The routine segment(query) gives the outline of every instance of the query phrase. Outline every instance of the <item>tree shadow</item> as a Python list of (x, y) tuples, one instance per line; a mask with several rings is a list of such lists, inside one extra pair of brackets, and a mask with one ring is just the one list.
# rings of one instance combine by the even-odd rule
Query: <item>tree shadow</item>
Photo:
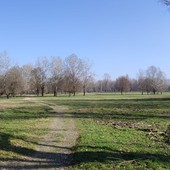
[[(12, 138), (13, 139), (20, 139), (24, 140), (22, 138), (17, 138), (9, 134), (5, 133), (0, 133), (0, 150), (5, 151), (7, 151), (13, 153), (17, 155), (20, 155), (20, 158), (16, 158), (16, 156), (13, 158), (4, 158), (0, 156), (0, 169), (30, 169), (43, 168), (47, 169), (52, 168), (67, 167), (71, 165), (73, 159), (73, 155), (72, 154), (60, 153), (37, 151), (33, 149), (30, 149), (25, 147), (15, 146), (10, 142)], [(58, 149), (72, 149), (67, 147), (56, 146), (45, 144), (39, 144), (25, 140), (23, 141), (28, 142), (38, 145), (42, 145), (46, 147), (52, 147)]]
[(21, 107), (10, 109), (7, 110), (8, 112), (8, 114), (4, 114), (6, 113), (6, 110), (2, 110), (0, 110), (0, 112), (3, 114), (0, 114), (0, 119), (9, 121), (12, 120), (28, 120), (40, 118), (47, 118), (51, 112), (52, 110), (51, 108), (47, 106), (47, 107), (40, 106), (42, 107), (42, 110), (38, 110), (34, 109), (31, 110), (31, 107)]
[(94, 112), (96, 113), (80, 112), (65, 112), (56, 114), (56, 112), (52, 112), (48, 115), (51, 117), (63, 117), (68, 118), (81, 119), (105, 119), (112, 120), (110, 119), (120, 120), (137, 121), (141, 121), (146, 119), (153, 118), (166, 119), (170, 119), (170, 115), (166, 114), (158, 115), (148, 114), (136, 113), (138, 114), (132, 113), (108, 113), (110, 112), (104, 113), (100, 113)]
[(84, 152), (76, 152), (74, 155), (74, 160), (73, 164), (78, 164), (82, 163), (95, 162), (108, 163), (106, 162), (112, 161), (113, 164), (116, 161), (140, 161), (151, 160), (164, 163), (169, 163), (170, 157), (169, 155), (155, 154), (145, 153), (141, 152), (125, 152), (115, 151), (111, 152), (101, 151), (96, 152), (91, 151), (88, 151)]
[(104, 164), (111, 164), (113, 165), (118, 163), (122, 164), (123, 163), (129, 163), (129, 162), (133, 164), (134, 162), (138, 164), (138, 165), (147, 164), (148, 161), (152, 162), (156, 162), (158, 164), (166, 164), (169, 168), (170, 164), (170, 155), (168, 154), (155, 153), (143, 152), (130, 152), (115, 150), (111, 148), (107, 147), (88, 146), (78, 146), (77, 149), (85, 149), (89, 151), (78, 152), (74, 153), (74, 160), (73, 165), (78, 165), (84, 163), (96, 163), (96, 162)]
[[(149, 160), (151, 161), (155, 161), (168, 164), (170, 159), (170, 155), (166, 155), (159, 153), (154, 154), (142, 152), (126, 152), (115, 150), (111, 148), (107, 147), (87, 146), (77, 146), (77, 149), (84, 148), (85, 148), (89, 151), (75, 152), (70, 154), (62, 153), (58, 153), (38, 151), (22, 147), (12, 145), (10, 141), (11, 138), (14, 138), (14, 136), (5, 133), (1, 133), (0, 136), (1, 136), (0, 145), (0, 150), (9, 151), (13, 152), (20, 155), (22, 157), (20, 158), (0, 158), (0, 169), (42, 169), (59, 168), (70, 167), (68, 166), (78, 165), (84, 163), (91, 163), (95, 162), (107, 164), (113, 164), (129, 161), (141, 163), (142, 160), (144, 162)], [(67, 147), (53, 146), (51, 144), (51, 147), (61, 148), (65, 149), (69, 149)], [(47, 145), (44, 146), (48, 146), (48, 143)]]
[[(121, 99), (123, 98), (117, 99), (99, 99), (77, 99), (67, 100), (61, 101), (57, 101), (58, 104), (62, 104), (64, 105), (77, 107), (92, 106), (92, 107), (96, 105), (96, 102), (100, 104), (104, 105), (108, 107), (124, 105), (125, 107), (125, 108), (133, 104), (139, 105), (140, 108), (141, 104), (145, 104), (143, 105), (154, 102), (160, 103), (158, 102), (166, 102), (170, 101), (170, 99), (169, 97), (163, 98), (158, 98), (152, 97), (150, 98), (127, 98)], [(54, 103), (54, 100), (45, 100), (53, 103)], [(168, 106), (170, 107), (169, 105), (166, 106)], [(99, 106), (100, 108), (100, 105)]]
[[(170, 111), (169, 113), (170, 106), (168, 101), (170, 101), (170, 98), (146, 98), (142, 99), (115, 99), (93, 100), (85, 100), (87, 99), (76, 101), (77, 100), (70, 101), (70, 100), (62, 102), (58, 101), (54, 104), (60, 105), (64, 105), (68, 107), (74, 108), (75, 112), (66, 112), (62, 113), (62, 116), (66, 117), (77, 118), (91, 118), (96, 119), (94, 118), (111, 119), (129, 120), (133, 121), (137, 120), (138, 121), (147, 119), (152, 118), (166, 119), (170, 119)], [(50, 116), (61, 116), (61, 114), (55, 114), (51, 111)], [(54, 101), (48, 100), (48, 102), (54, 103)], [(159, 109), (159, 112), (155, 112), (155, 109)], [(163, 103), (160, 102), (163, 101)]]

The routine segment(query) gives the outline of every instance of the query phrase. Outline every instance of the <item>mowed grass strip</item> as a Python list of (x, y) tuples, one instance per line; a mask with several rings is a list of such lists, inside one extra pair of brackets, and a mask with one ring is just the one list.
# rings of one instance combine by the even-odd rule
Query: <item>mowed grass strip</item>
[[(170, 169), (170, 145), (165, 142), (165, 132), (170, 122), (170, 98), (169, 94), (163, 95), (145, 95), (138, 97), (138, 95), (121, 95), (114, 97), (114, 93), (112, 96), (107, 94), (100, 94), (96, 99), (96, 94), (87, 96), (84, 98), (79, 96), (70, 98), (66, 97), (51, 99), (53, 98), (46, 98), (50, 103), (63, 105), (67, 105), (70, 109), (69, 116), (72, 116), (77, 122), (80, 133), (80, 136), (75, 147), (73, 148), (74, 152), (74, 156), (73, 169), (152, 169)], [(64, 116), (68, 116), (66, 112)]]
[(1, 160), (9, 158), (20, 158), (34, 154), (37, 142), (39, 141), (41, 137), (47, 133), (48, 133), (48, 126), (51, 120), (49, 116), (50, 109), (46, 106), (39, 105), (36, 103), (31, 102), (22, 100), (22, 98), (20, 99), (0, 99), (0, 158)]

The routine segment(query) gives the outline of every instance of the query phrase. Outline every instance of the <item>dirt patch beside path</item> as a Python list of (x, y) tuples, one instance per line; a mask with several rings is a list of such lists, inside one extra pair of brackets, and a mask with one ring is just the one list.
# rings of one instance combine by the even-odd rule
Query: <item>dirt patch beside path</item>
[(73, 158), (72, 149), (71, 151), (72, 147), (76, 144), (77, 137), (78, 139), (78, 134), (74, 120), (69, 115), (65, 117), (63, 113), (68, 112), (68, 108), (64, 106), (49, 106), (49, 103), (47, 103), (43, 101), (38, 101), (35, 99), (29, 98), (24, 99), (26, 100), (38, 103), (38, 104), (47, 105), (53, 109), (53, 113), (52, 122), (49, 128), (49, 133), (43, 137), (37, 145), (36, 152), (36, 154), (30, 157), (26, 157), (25, 159), (8, 160), (8, 162), (5, 161), (4, 164), (3, 168), (0, 168), (1, 169), (5, 170), (6, 169), (48, 169), (52, 170), (55, 169), (59, 169), (63, 170), (68, 169), (71, 164)]

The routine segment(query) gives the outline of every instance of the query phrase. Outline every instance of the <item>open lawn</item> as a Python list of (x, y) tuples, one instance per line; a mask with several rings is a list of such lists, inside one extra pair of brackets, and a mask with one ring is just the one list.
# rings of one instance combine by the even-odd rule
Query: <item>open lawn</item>
[(35, 153), (35, 144), (39, 141), (41, 137), (47, 133), (48, 129), (48, 125), (50, 121), (48, 114), (50, 109), (46, 106), (38, 105), (40, 104), (29, 102), (22, 99), (24, 98), (14, 98), (12, 99), (0, 99), (0, 161), (16, 158), (23, 158), (23, 157), (31, 155)]
[[(149, 169), (153, 170), (162, 169), (170, 169), (170, 145), (166, 141), (166, 132), (167, 127), (170, 123), (170, 94), (158, 95), (142, 95), (134, 93), (136, 94), (126, 94), (122, 95), (116, 94), (88, 94), (84, 97), (80, 95), (68, 97), (69, 96), (49, 97), (34, 97), (39, 101), (47, 103), (52, 106), (63, 105), (69, 108), (67, 111), (62, 113), (65, 118), (70, 117), (76, 121), (77, 126), (79, 133), (79, 137), (76, 146), (72, 148), (74, 159), (72, 163), (71, 169)], [(34, 143), (38, 142), (40, 137), (47, 133), (48, 129), (48, 124), (52, 118), (49, 116), (50, 110), (48, 105), (45, 106), (27, 102), (22, 98), (18, 98), (14, 99), (0, 99), (0, 160), (15, 157), (21, 157), (31, 155), (35, 150)]]
[(75, 153), (75, 157), (73, 169), (147, 169), (170, 169), (170, 145), (166, 144), (164, 138), (164, 133), (170, 123), (170, 94), (160, 95), (150, 95), (128, 94), (123, 95), (115, 94), (92, 94), (85, 97), (79, 96), (69, 98), (61, 97), (57, 99), (50, 99), (46, 98), (50, 103), (54, 103), (58, 105), (67, 105), (70, 109), (72, 116), (78, 123), (80, 134), (77, 144), (74, 148)]

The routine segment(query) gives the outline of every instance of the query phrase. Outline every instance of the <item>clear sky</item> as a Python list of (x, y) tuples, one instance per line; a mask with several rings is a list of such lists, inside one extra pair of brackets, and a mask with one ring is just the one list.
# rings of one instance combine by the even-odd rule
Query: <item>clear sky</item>
[(128, 74), (131, 78), (135, 78), (139, 69), (146, 69), (152, 65), (159, 67), (165, 72), (168, 78), (170, 78), (170, 10), (159, 2), (159, 0), (0, 0), (0, 52), (7, 51), (10, 58), (20, 65), (30, 63), (34, 63), (38, 57), (47, 56), (60, 56), (64, 58), (73, 53), (77, 54), (81, 58), (88, 58), (93, 64), (92, 68), (99, 79), (102, 78), (104, 73), (109, 73), (114, 80), (119, 76)]

